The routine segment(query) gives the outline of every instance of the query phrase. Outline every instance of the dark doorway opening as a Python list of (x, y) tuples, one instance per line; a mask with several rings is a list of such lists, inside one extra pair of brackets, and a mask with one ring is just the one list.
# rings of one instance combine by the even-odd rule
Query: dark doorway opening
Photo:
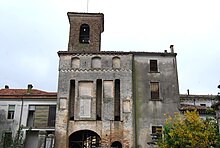
[(118, 141), (116, 141), (111, 144), (111, 148), (122, 148), (122, 144)]
[(75, 132), (69, 136), (69, 148), (95, 148), (100, 146), (101, 139), (99, 135), (96, 133), (92, 131), (88, 130), (81, 130), (83, 131), (79, 131)]
[(121, 80), (117, 79), (115, 81), (115, 95), (114, 110), (114, 120), (116, 121), (120, 121), (120, 81)]
[(96, 120), (101, 120), (101, 113), (102, 109), (101, 111), (102, 105), (102, 79), (97, 79), (96, 84)]

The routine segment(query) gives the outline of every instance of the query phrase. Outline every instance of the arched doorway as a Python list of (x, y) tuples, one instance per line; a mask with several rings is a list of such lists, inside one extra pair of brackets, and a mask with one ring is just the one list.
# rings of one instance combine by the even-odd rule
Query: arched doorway
[(69, 136), (69, 148), (94, 148), (99, 147), (101, 139), (99, 135), (96, 133), (92, 131), (88, 130), (80, 130), (82, 131), (77, 131), (73, 133)]
[(118, 141), (114, 141), (111, 145), (111, 148), (122, 148), (122, 144)]

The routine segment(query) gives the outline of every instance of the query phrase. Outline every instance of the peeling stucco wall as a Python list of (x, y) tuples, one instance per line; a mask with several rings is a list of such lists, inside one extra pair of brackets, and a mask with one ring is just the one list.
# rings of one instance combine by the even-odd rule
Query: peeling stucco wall
[[(137, 146), (143, 148), (150, 147), (146, 143), (152, 140), (150, 135), (152, 132), (152, 126), (162, 126), (164, 122), (165, 118), (164, 114), (168, 114), (172, 115), (174, 112), (178, 112), (179, 98), (179, 92), (177, 72), (176, 58), (175, 55), (164, 53), (164, 56), (154, 54), (150, 55), (151, 54), (134, 55), (134, 68), (133, 75), (134, 87), (134, 92), (136, 103), (135, 101), (136, 117), (136, 130)], [(159, 92), (160, 100), (151, 100), (150, 82), (159, 82)], [(150, 72), (150, 66), (149, 61), (153, 59), (158, 61), (158, 72)], [(165, 55), (170, 55), (166, 57)]]
[[(133, 102), (132, 91), (132, 55), (130, 54), (120, 55), (122, 54), (111, 54), (101, 53), (96, 55), (90, 54), (76, 54), (78, 55), (71, 54), (61, 55), (60, 58), (59, 74), (58, 93), (58, 108), (56, 122), (56, 138), (60, 139), (60, 138), (64, 139), (61, 141), (57, 141), (56, 147), (64, 146), (62, 147), (68, 147), (68, 138), (73, 132), (81, 130), (91, 130), (97, 133), (102, 139), (101, 144), (103, 146), (110, 146), (112, 142), (116, 141), (120, 141), (126, 146), (130, 146), (134, 145), (133, 132), (134, 134), (133, 117), (133, 113), (134, 111), (132, 106)], [(96, 121), (96, 79), (101, 79), (103, 84), (102, 107), (102, 121)], [(120, 111), (121, 117), (120, 121), (114, 121), (114, 82), (116, 79), (120, 79)], [(74, 120), (69, 121), (69, 114), (71, 107), (69, 106), (70, 102), (70, 81), (75, 79), (75, 85), (74, 116)], [(84, 117), (80, 114), (80, 110), (83, 106), (80, 107), (81, 99), (91, 99), (91, 105), (89, 108), (91, 111), (88, 117)], [(94, 68), (91, 66), (92, 58), (98, 56), (101, 60), (101, 68)], [(80, 68), (75, 69), (71, 67), (71, 59), (77, 56), (80, 60)], [(114, 56), (120, 58), (120, 68), (113, 68), (112, 65)], [(65, 106), (61, 105), (62, 100), (66, 100)], [(82, 93), (81, 87), (83, 87), (83, 91)], [(81, 94), (86, 94), (82, 97)]]

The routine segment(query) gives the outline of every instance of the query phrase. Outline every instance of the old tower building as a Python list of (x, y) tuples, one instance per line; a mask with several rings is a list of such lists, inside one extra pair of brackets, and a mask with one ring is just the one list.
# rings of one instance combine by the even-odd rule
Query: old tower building
[(164, 120), (164, 113), (172, 113), (178, 110), (178, 100), (179, 94), (176, 59), (176, 53), (170, 52), (157, 53), (147, 52), (129, 52), (101, 51), (101, 34), (104, 30), (104, 15), (101, 13), (68, 13), (70, 28), (68, 51), (59, 51), (58, 54), (60, 59), (59, 68), (58, 93), (56, 124), (55, 134), (56, 138), (55, 148), (62, 148), (105, 147), (134, 148), (138, 147), (143, 148), (148, 147), (147, 142), (152, 140), (150, 134), (161, 130)]
[(104, 15), (100, 13), (68, 13), (70, 24), (70, 30), (68, 51), (63, 51), (57, 52), (60, 58), (58, 90), (58, 107), (56, 129), (56, 139), (63, 139), (61, 140), (57, 140), (56, 146), (57, 148), (66, 147), (71, 147), (76, 148), (90, 145), (92, 147), (116, 145), (121, 145), (121, 143), (128, 147), (134, 144), (133, 135), (133, 126), (132, 87), (132, 54), (128, 53), (100, 52), (101, 34), (104, 29)]

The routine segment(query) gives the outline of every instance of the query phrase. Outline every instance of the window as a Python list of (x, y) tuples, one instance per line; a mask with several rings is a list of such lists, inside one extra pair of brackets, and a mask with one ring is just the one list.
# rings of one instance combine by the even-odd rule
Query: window
[(8, 118), (6, 119), (14, 119), (15, 107), (15, 105), (9, 105), (8, 110)]
[(76, 57), (74, 57), (73, 59), (72, 57), (71, 66), (73, 68), (80, 68), (80, 59)]
[(162, 138), (162, 126), (152, 126), (152, 139), (156, 140), (157, 139)]
[(49, 108), (48, 122), (48, 127), (55, 127), (55, 123), (56, 113), (56, 105), (50, 105)]
[(120, 58), (118, 57), (113, 57), (112, 62), (113, 62), (112, 65), (113, 68), (120, 68)]
[(159, 100), (159, 82), (152, 82), (150, 83), (151, 95), (151, 99), (154, 100)]
[(158, 72), (157, 60), (150, 60), (150, 72)]
[(92, 68), (101, 68), (101, 58), (99, 57), (93, 57), (92, 60)]
[(93, 81), (79, 81), (78, 84), (78, 93), (79, 99), (78, 97), (79, 102), (79, 106), (76, 107), (78, 107), (77, 111), (77, 115), (78, 114), (80, 118), (91, 118), (92, 112), (92, 100), (94, 89)]
[(104, 87), (103, 93), (103, 97), (106, 98), (114, 98), (114, 84), (112, 80), (105, 80), (103, 84), (104, 84), (103, 89)]
[(103, 102), (102, 100), (103, 104), (103, 114), (102, 114), (104, 119), (107, 120), (114, 120), (114, 81), (112, 80), (103, 80)]
[(50, 127), (54, 127), (55, 126), (56, 110), (56, 105), (41, 105), (43, 106), (37, 105), (30, 105), (29, 108), (27, 123), (27, 127), (42, 128)]
[(89, 42), (89, 37), (90, 29), (88, 24), (83, 24), (80, 26), (80, 30), (79, 41), (81, 43), (88, 44)]
[(200, 104), (200, 106), (206, 106), (206, 104)]
[(35, 107), (34, 118), (34, 127), (37, 128), (44, 128), (48, 127), (48, 120), (49, 110), (49, 106), (44, 105), (40, 106), (36, 105)]
[(33, 127), (34, 125), (34, 120), (35, 106), (34, 105), (30, 105), (29, 108), (28, 116), (27, 123), (28, 128), (29, 127)]

